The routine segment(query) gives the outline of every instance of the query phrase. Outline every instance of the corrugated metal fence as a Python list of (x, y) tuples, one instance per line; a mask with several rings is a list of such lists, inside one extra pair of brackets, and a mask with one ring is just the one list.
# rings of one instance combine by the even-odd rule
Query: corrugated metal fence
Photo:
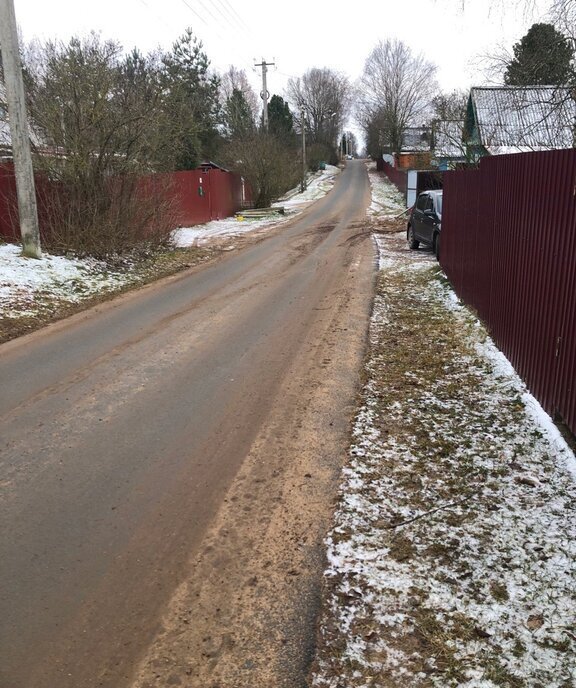
[(576, 434), (576, 149), (483, 158), (478, 169), (449, 172), (444, 176), (441, 264), (460, 298), (475, 309), (488, 327), (494, 340), (512, 363), (531, 391), (550, 415), (559, 418)]
[(388, 178), (397, 188), (401, 193), (405, 194), (407, 186), (407, 171), (398, 169), (394, 167), (384, 160), (382, 163), (382, 169)]
[[(169, 201), (177, 226), (191, 226), (231, 216), (251, 202), (252, 198), (250, 186), (238, 175), (219, 169), (209, 169), (205, 171), (196, 170), (150, 175), (141, 178), (139, 182), (139, 192), (147, 196), (155, 196), (161, 201)], [(16, 242), (20, 240), (20, 232), (17, 208), (16, 186), (13, 165), (3, 163), (0, 167), (0, 238)], [(35, 175), (39, 219), (42, 235), (47, 235), (48, 216), (43, 205), (50, 202), (50, 197), (58, 192), (58, 185), (53, 184), (41, 175)]]

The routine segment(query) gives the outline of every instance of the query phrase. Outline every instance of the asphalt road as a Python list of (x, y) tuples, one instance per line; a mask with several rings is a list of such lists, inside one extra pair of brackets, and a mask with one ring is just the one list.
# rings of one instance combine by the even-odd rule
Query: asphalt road
[[(261, 540), (272, 538), (268, 550), (276, 548), (279, 572), (297, 555), (305, 573), (303, 587), (276, 585), (260, 593), (256, 616), (281, 600), (283, 609), (298, 606), (288, 597), (296, 595), (301, 606), (292, 639), (270, 644), (267, 666), (279, 665), (269, 685), (300, 685), (312, 650), (313, 620), (322, 561), (318, 553), (344, 454), (347, 426), (358, 378), (372, 293), (373, 259), (371, 243), (361, 223), (370, 194), (364, 163), (350, 162), (331, 193), (297, 221), (246, 248), (0, 347), (0, 688), (76, 688), (169, 685), (204, 686), (209, 678), (233, 674), (240, 660), (229, 643), (219, 642), (219, 667), (212, 652), (201, 652), (194, 643), (206, 642), (207, 627), (217, 636), (220, 609), (229, 608), (234, 619), (247, 613), (237, 593), (255, 579), (250, 570), (270, 568), (273, 554), (258, 554), (253, 540), (241, 540), (262, 525)], [(179, 667), (179, 674), (160, 666), (182, 633), (175, 625), (175, 598), (192, 579), (203, 584), (193, 595), (214, 605), (203, 620), (184, 621), (192, 634), (168, 663)], [(218, 550), (225, 523), (244, 524), (226, 558), (243, 565), (210, 588), (215, 573), (226, 564)], [(299, 520), (308, 512), (310, 536), (293, 546), (293, 534), (273, 530), (274, 518)], [(285, 489), (297, 468), (316, 478), (312, 511), (303, 489)], [(232, 496), (254, 466), (270, 473), (255, 479), (248, 508)], [(251, 674), (225, 685), (266, 685), (253, 671), (258, 662), (247, 660)], [(253, 507), (260, 520), (245, 517)], [(270, 450), (270, 436), (282, 446)], [(274, 635), (259, 624), (260, 634)], [(193, 601), (185, 603), (194, 617)], [(321, 430), (313, 419), (323, 418)]]

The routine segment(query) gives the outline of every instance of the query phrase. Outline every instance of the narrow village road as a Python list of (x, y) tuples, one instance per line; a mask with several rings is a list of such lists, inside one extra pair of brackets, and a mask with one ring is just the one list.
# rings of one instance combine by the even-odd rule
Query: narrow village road
[(304, 216), (246, 248), (0, 347), (0, 688), (149, 688), (153, 686), (302, 687), (314, 643), (314, 625), (323, 565), (322, 538), (329, 524), (358, 384), (374, 281), (374, 249), (363, 223), (370, 190), (364, 163), (351, 161), (328, 196), (311, 207)]

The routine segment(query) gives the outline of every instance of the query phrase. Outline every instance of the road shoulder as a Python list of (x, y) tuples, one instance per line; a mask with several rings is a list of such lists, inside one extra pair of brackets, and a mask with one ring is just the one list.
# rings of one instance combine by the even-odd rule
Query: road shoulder
[(479, 687), (541, 685), (562, 687), (574, 684), (576, 574), (575, 457), (474, 316), (458, 302), (429, 252), (408, 252), (403, 233), (381, 238), (381, 269), (371, 327), (371, 346), (365, 369), (367, 379), (356, 418), (348, 462), (343, 472), (339, 502), (328, 542), (329, 562), (319, 636), (319, 648), (310, 682), (314, 688), (376, 686), (456, 686)]

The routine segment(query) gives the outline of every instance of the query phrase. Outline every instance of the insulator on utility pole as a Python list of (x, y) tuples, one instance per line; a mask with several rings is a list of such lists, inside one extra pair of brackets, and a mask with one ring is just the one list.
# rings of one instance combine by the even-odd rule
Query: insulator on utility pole
[(35, 189), (25, 102), (25, 97), (13, 0), (0, 0), (0, 43), (11, 139), (16, 180), (20, 227), (23, 250), (23, 255), (38, 259), (42, 257), (41, 251)]
[(267, 66), (275, 66), (275, 63), (267, 63), (263, 57), (262, 62), (254, 65), (257, 67), (261, 67), (262, 71), (262, 88), (261, 97), (263, 101), (263, 106), (262, 123), (264, 131), (268, 131), (268, 112), (267, 107), (268, 103), (269, 95), (267, 88)]

